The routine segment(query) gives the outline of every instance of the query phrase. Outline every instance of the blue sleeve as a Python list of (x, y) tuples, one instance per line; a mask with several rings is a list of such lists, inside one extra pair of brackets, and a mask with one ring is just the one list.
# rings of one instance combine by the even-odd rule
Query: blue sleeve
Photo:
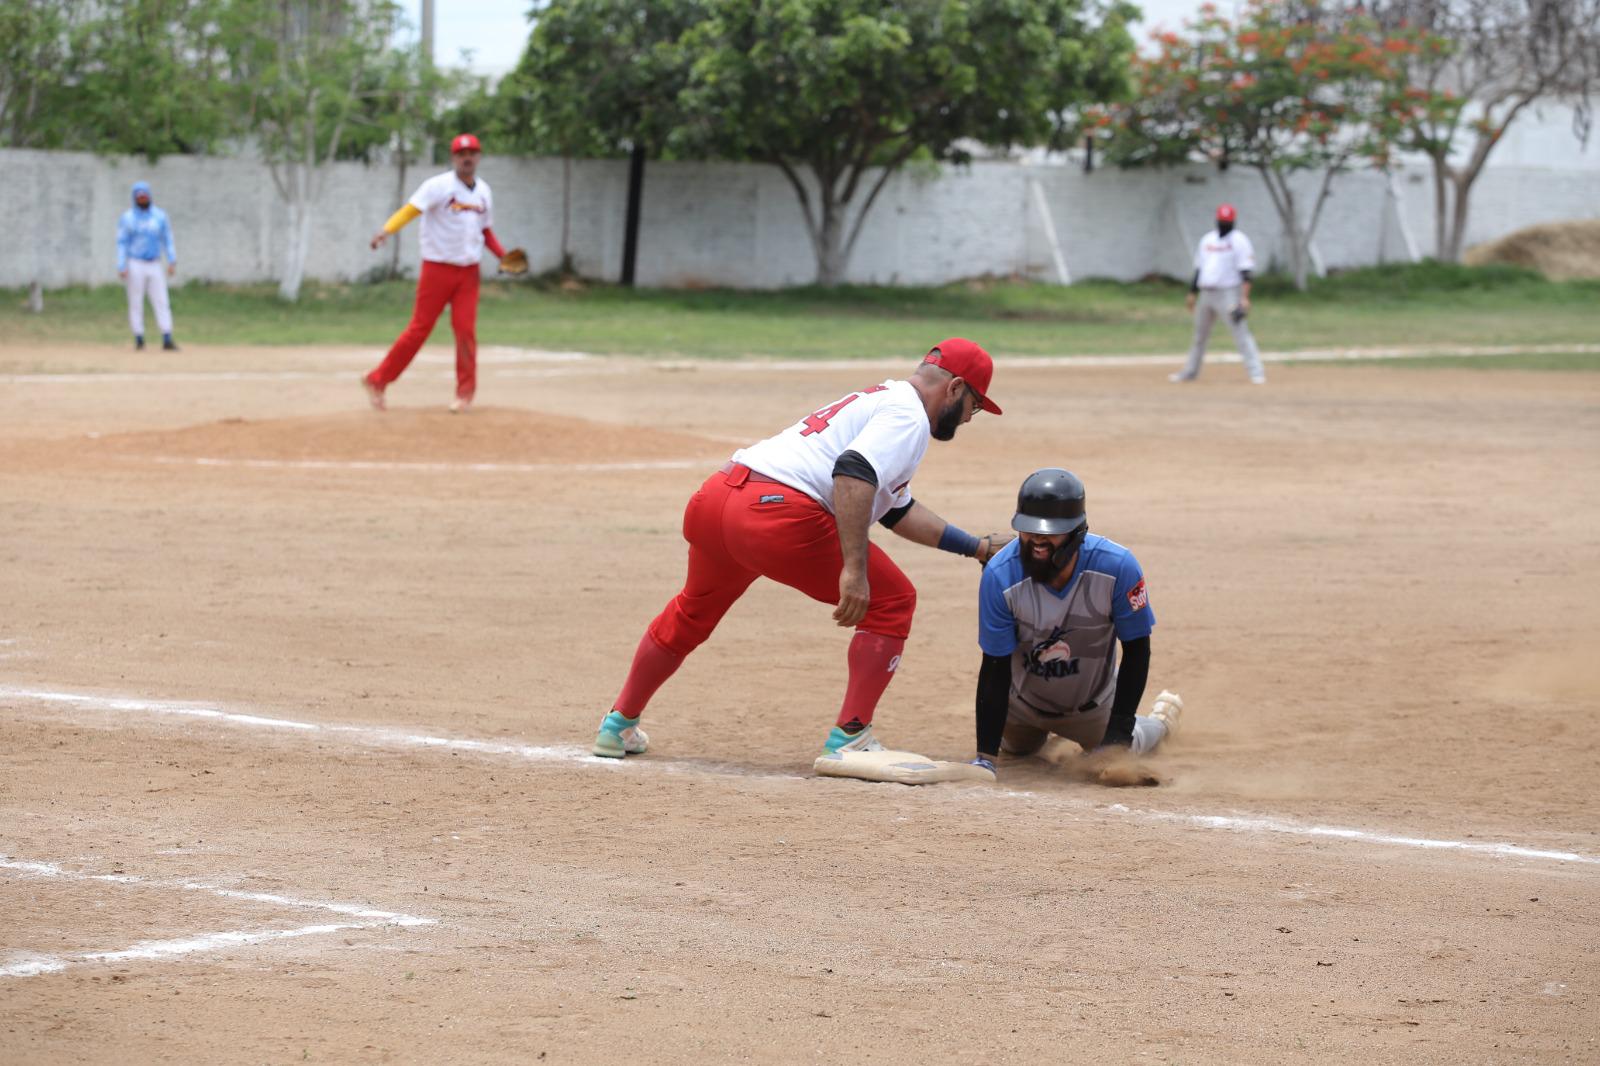
[(1155, 616), (1149, 604), (1148, 590), (1141, 567), (1132, 553), (1126, 553), (1120, 562), (1112, 606), (1113, 625), (1118, 639), (1125, 642), (1149, 637), (1155, 624)]
[(116, 246), (117, 254), (117, 270), (119, 274), (125, 270), (127, 265), (129, 234), (128, 218), (124, 215), (119, 216)]
[(166, 257), (170, 264), (175, 264), (177, 259), (173, 233), (168, 216), (163, 212), (161, 219), (161, 227)]
[(1005, 575), (1011, 568), (991, 562), (984, 570), (980, 583), (979, 600), (979, 644), (985, 654), (993, 656), (1010, 656), (1017, 646), (1016, 620), (1005, 597), (1007, 582)]

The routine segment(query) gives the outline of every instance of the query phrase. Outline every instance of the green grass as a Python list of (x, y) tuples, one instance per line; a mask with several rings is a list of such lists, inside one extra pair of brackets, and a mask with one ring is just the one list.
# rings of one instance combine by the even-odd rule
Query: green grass
[[(1504, 370), (1600, 372), (1600, 353), (1582, 352), (1541, 352), (1515, 355), (1475, 356), (1434, 356), (1393, 360), (1358, 360), (1363, 366), (1378, 363), (1396, 369), (1437, 369)], [(1330, 365), (1335, 361), (1317, 361), (1306, 365)], [(1350, 365), (1351, 360), (1340, 360), (1341, 365)]]
[[(912, 355), (947, 335), (967, 335), (1001, 355), (1172, 353), (1187, 348), (1190, 328), (1180, 283), (1162, 280), (1128, 284), (1087, 282), (1069, 287), (1006, 281), (965, 282), (934, 288), (800, 288), (773, 292), (634, 290), (596, 284), (570, 292), (542, 282), (486, 285), (479, 317), (479, 343), (606, 353), (724, 358), (752, 355), (799, 358)], [(1590, 343), (1600, 334), (1600, 282), (1553, 283), (1514, 268), (1469, 268), (1428, 263), (1347, 272), (1316, 283), (1309, 293), (1297, 293), (1282, 278), (1263, 278), (1257, 289), (1252, 328), (1267, 350), (1327, 347)], [(372, 284), (309, 284), (293, 306), (277, 301), (273, 286), (187, 285), (173, 294), (179, 340), (210, 344), (317, 344), (388, 345), (409, 317), (413, 286), (403, 281)], [(125, 343), (124, 297), (117, 286), (48, 292), (43, 316), (26, 312), (23, 294), (13, 291), (0, 300), (0, 334), (11, 344), (32, 341)], [(447, 323), (441, 320), (436, 337), (447, 339)]]

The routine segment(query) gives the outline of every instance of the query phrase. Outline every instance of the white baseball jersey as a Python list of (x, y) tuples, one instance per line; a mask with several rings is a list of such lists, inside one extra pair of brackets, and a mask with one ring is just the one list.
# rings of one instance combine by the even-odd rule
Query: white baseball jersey
[(1236, 229), (1224, 236), (1213, 229), (1202, 238), (1197, 248), (1194, 264), (1198, 274), (1198, 286), (1203, 289), (1231, 288), (1239, 286), (1243, 280), (1240, 272), (1255, 270), (1253, 246), (1247, 237)]
[(833, 514), (833, 472), (836, 459), (849, 449), (862, 455), (876, 472), (878, 481), (871, 518), (874, 523), (891, 510), (911, 502), (909, 486), (931, 439), (931, 426), (922, 398), (910, 381), (892, 380), (849, 395), (811, 414), (774, 436), (734, 453), (733, 461), (808, 494)]
[(409, 200), (410, 205), (422, 212), (420, 244), (422, 259), (460, 266), (478, 265), (483, 253), (483, 230), (492, 227), (492, 199), (489, 184), (479, 176), (472, 188), (468, 187), (451, 171), (427, 179)]

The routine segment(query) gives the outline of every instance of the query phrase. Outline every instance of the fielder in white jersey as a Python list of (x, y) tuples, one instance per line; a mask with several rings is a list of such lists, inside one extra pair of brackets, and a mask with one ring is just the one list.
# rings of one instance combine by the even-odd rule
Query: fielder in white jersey
[(1195, 252), (1194, 275), (1185, 305), (1194, 313), (1194, 336), (1184, 369), (1169, 376), (1172, 382), (1189, 382), (1195, 380), (1200, 371), (1211, 330), (1218, 319), (1226, 319), (1232, 332), (1250, 382), (1259, 385), (1266, 381), (1260, 354), (1247, 322), (1255, 261), (1253, 247), (1246, 234), (1235, 229), (1236, 211), (1231, 205), (1223, 204), (1217, 208), (1216, 227), (1201, 239)]
[[(593, 752), (614, 759), (645, 752), (649, 743), (637, 721), (651, 698), (757, 578), (767, 577), (832, 606), (835, 624), (857, 630), (848, 650), (848, 680), (836, 721), (824, 744), (826, 752), (882, 750), (871, 731), (875, 709), (899, 664), (914, 613), (917, 592), (907, 577), (868, 536), (874, 522), (908, 540), (986, 561), (1005, 539), (973, 536), (946, 522), (911, 495), (910, 484), (932, 440), (948, 441), (978, 410), (1001, 413), (988, 394), (993, 368), (989, 355), (974, 342), (952, 337), (933, 348), (908, 380), (891, 380), (853, 392), (799, 419), (780, 433), (734, 453), (728, 464), (704, 482), (684, 510), (683, 533), (690, 546), (684, 589), (655, 617), (640, 641), (622, 689), (600, 725)], [(814, 692), (795, 692), (791, 698), (809, 707), (818, 700)]]
[(1067, 470), (1049, 468), (1035, 472), (1022, 484), (1012, 525), (1020, 535), (987, 563), (979, 593), (979, 643), (983, 654), (976, 695), (977, 764), (993, 772), (999, 751), (1025, 756), (1039, 751), (1051, 734), (1072, 740), (1087, 751), (1122, 746), (1140, 755), (1151, 751), (1175, 728), (1182, 705), (1176, 696), (1163, 691), (1149, 717), (1136, 714), (1147, 684), (1151, 658), (1150, 639), (1155, 619), (1142, 569), (1132, 553), (1120, 544), (1088, 532), (1083, 483)]

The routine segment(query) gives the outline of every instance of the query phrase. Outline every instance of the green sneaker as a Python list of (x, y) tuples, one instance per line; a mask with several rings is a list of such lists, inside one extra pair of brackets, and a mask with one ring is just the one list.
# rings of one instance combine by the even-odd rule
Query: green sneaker
[(877, 741), (873, 734), (871, 725), (852, 735), (836, 725), (831, 729), (825, 744), (825, 753), (833, 753), (841, 751), (877, 751), (884, 750), (883, 745)]
[(616, 710), (611, 710), (602, 721), (592, 751), (597, 756), (612, 758), (622, 758), (626, 755), (642, 754), (648, 750), (648, 738), (644, 731), (638, 727), (637, 719), (629, 719)]

